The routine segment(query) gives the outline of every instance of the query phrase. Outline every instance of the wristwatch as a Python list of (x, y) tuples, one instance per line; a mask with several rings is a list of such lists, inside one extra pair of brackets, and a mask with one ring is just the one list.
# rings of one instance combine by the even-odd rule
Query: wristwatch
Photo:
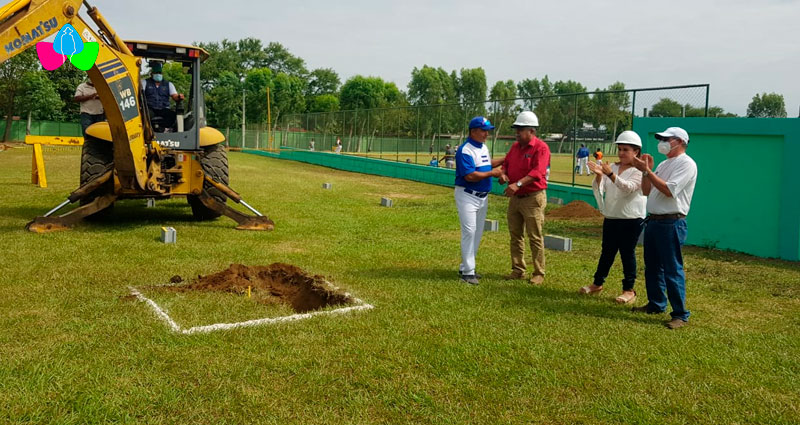
[(517, 181), (516, 184), (517, 187), (520, 188), (522, 187), (522, 185), (521, 181)]
[(642, 176), (645, 177), (650, 173), (650, 171), (646, 169), (642, 172)]

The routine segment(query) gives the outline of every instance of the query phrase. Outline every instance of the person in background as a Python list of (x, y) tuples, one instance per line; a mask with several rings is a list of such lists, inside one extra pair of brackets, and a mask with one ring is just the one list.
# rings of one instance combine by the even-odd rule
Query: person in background
[(603, 158), (603, 154), (599, 146), (593, 155), (593, 156), (597, 162), (601, 162)]
[(686, 308), (686, 283), (681, 249), (686, 240), (687, 234), (686, 216), (688, 215), (698, 175), (698, 170), (695, 161), (685, 153), (689, 142), (689, 135), (683, 128), (671, 127), (654, 136), (659, 140), (658, 152), (668, 157), (652, 173), (653, 157), (645, 154), (641, 159), (634, 159), (633, 165), (643, 174), (642, 187), (643, 194), (648, 196), (647, 205), (648, 216), (645, 231), (644, 246), (645, 276), (648, 301), (647, 305), (632, 308), (634, 312), (657, 314), (666, 310), (667, 300), (672, 307), (671, 318), (665, 325), (670, 329), (677, 329), (687, 324), (690, 313)]
[(315, 140), (312, 138), (309, 143), (309, 151), (315, 151)]
[(86, 139), (86, 129), (91, 125), (105, 120), (104, 110), (96, 90), (91, 80), (88, 80), (78, 85), (73, 100), (80, 103), (80, 120), (83, 136)]
[(578, 150), (576, 156), (577, 163), (576, 166), (578, 175), (583, 175), (583, 170), (586, 169), (586, 174), (589, 175), (591, 174), (587, 164), (588, 164), (588, 159), (590, 154), (588, 149), (585, 144), (581, 144), (581, 146)]
[(444, 161), (446, 168), (452, 169), (456, 167), (455, 157), (456, 151), (450, 144), (446, 144), (445, 149), (445, 155), (438, 161)]
[(338, 154), (340, 154), (342, 149), (342, 144), (340, 138), (337, 137), (336, 143), (334, 147), (334, 152)]
[(533, 264), (533, 271), (529, 282), (534, 285), (541, 285), (544, 281), (545, 267), (544, 236), (542, 230), (544, 219), (544, 212), (547, 202), (546, 192), (547, 184), (547, 167), (550, 162), (550, 150), (545, 142), (535, 136), (539, 124), (538, 117), (531, 111), (522, 111), (512, 125), (516, 132), (516, 141), (511, 147), (503, 163), (503, 174), (499, 180), (500, 184), (509, 183), (504, 193), (509, 199), (507, 218), (510, 236), (511, 273), (504, 278), (508, 280), (525, 279), (526, 265), (524, 258), (524, 249), (525, 231), (528, 236)]
[(439, 163), (436, 157), (434, 156), (429, 163), (429, 166), (433, 167), (437, 167), (438, 169)]
[(641, 190), (642, 172), (633, 166), (633, 159), (641, 156), (642, 143), (638, 134), (632, 131), (623, 131), (616, 140), (618, 148), (619, 162), (612, 164), (607, 163), (597, 164), (590, 162), (588, 166), (596, 175), (593, 184), (593, 192), (599, 208), (604, 216), (601, 253), (592, 284), (579, 289), (580, 294), (598, 294), (604, 289), (603, 285), (618, 252), (623, 266), (622, 294), (616, 298), (616, 302), (622, 304), (633, 303), (637, 297), (634, 288), (637, 273), (636, 258), (636, 248), (646, 213), (647, 198), (643, 195)]
[(454, 195), (461, 228), (461, 263), (459, 267), (459, 274), (463, 282), (473, 285), (479, 285), (479, 276), (476, 272), (476, 256), (480, 243), (484, 227), (485, 218), (488, 210), (488, 196), (492, 186), (491, 177), (501, 177), (502, 171), (499, 167), (504, 158), (492, 160), (489, 151), (485, 145), (489, 132), (495, 128), (488, 119), (479, 116), (472, 119), (469, 124), (469, 136), (459, 147), (455, 155), (456, 166)]

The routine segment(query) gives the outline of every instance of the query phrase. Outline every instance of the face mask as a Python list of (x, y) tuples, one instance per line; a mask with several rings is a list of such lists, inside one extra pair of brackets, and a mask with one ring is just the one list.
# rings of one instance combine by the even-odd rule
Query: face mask
[(154, 81), (157, 82), (161, 82), (163, 79), (163, 75), (161, 74), (154, 74), (153, 77)]
[(662, 141), (658, 143), (658, 147), (657, 148), (659, 153), (666, 155), (672, 150), (670, 142), (666, 141)]

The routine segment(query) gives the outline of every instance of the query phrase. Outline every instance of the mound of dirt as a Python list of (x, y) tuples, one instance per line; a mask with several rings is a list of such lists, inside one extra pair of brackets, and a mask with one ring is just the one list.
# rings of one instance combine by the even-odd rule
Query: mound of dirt
[(600, 212), (585, 201), (575, 200), (564, 206), (553, 210), (546, 216), (549, 218), (603, 218), (602, 212)]
[[(226, 292), (238, 294), (247, 294), (248, 288), (251, 287), (251, 296), (258, 302), (265, 304), (272, 304), (279, 303), (289, 305), (297, 312), (301, 313), (320, 309), (332, 305), (352, 304), (351, 298), (344, 293), (337, 290), (321, 276), (308, 274), (298, 267), (282, 263), (274, 263), (268, 266), (247, 266), (239, 264), (233, 264), (227, 269), (217, 273), (205, 276), (199, 276), (186, 285), (162, 287), (163, 289), (180, 292), (193, 291), (220, 292)], [(179, 280), (180, 276), (173, 276), (171, 281)]]

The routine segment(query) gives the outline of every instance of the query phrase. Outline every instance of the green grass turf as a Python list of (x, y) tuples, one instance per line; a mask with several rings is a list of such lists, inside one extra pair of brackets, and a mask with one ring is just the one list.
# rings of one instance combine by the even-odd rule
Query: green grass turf
[[(0, 423), (221, 423), (330, 424), (337, 423), (754, 424), (796, 424), (800, 413), (800, 264), (690, 247), (685, 250), (691, 324), (674, 332), (662, 327), (668, 316), (637, 316), (612, 302), (620, 289), (621, 269), (616, 263), (604, 293), (595, 297), (578, 297), (577, 288), (590, 282), (600, 250), (598, 222), (547, 220), (546, 232), (573, 237), (573, 252), (547, 252), (548, 275), (543, 288), (500, 279), (510, 269), (503, 197), (491, 197), (489, 218), (501, 220), (501, 232), (486, 233), (477, 260), (482, 282), (477, 288), (458, 282), (459, 228), (451, 189), (354, 173), (231, 152), (231, 184), (249, 202), (276, 221), (274, 233), (236, 231), (231, 220), (194, 223), (183, 199), (159, 202), (156, 209), (144, 209), (144, 201), (119, 201), (110, 220), (82, 224), (69, 232), (38, 235), (22, 230), (26, 222), (60, 202), (78, 185), (78, 150), (45, 150), (49, 188), (35, 188), (30, 182), (30, 148), (0, 152), (0, 227), (4, 251), (0, 267)], [(190, 276), (217, 272), (232, 263), (263, 265), (280, 260), (322, 275), (376, 307), (369, 311), (284, 324), (189, 336), (173, 334), (145, 304), (129, 299), (127, 287), (166, 283), (172, 275)], [(183, 320), (212, 322), (251, 313), (234, 297), (216, 302), (189, 297), (168, 299), (170, 311), (187, 313)], [(177, 228), (177, 245), (164, 245), (157, 241), (163, 224)], [(381, 195), (394, 198), (394, 208), (379, 207)], [(321, 190), (322, 182), (333, 182), (333, 190)], [(643, 280), (636, 284), (643, 304)]]

